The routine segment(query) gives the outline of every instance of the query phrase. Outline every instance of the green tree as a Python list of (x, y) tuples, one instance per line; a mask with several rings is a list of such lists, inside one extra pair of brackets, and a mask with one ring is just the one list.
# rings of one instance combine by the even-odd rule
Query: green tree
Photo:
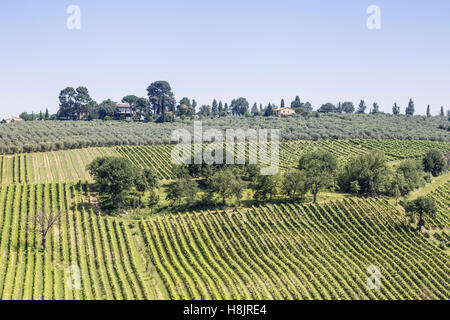
[(199, 110), (198, 115), (200, 117), (210, 117), (212, 115), (211, 106), (207, 105), (202, 105)]
[(211, 109), (212, 115), (213, 117), (217, 117), (219, 113), (217, 100), (215, 98), (212, 103), (212, 107)]
[(323, 104), (318, 110), (318, 112), (323, 113), (332, 113), (337, 112), (337, 110), (334, 104), (330, 103), (325, 103), (327, 104)]
[(426, 115), (427, 117), (431, 117), (430, 105), (428, 103)]
[(60, 106), (59, 110), (57, 115), (59, 119), (65, 119), (80, 120), (87, 119), (88, 107), (92, 100), (90, 96), (86, 87), (79, 87), (75, 90), (73, 87), (68, 87), (61, 91), (59, 96)]
[(98, 190), (102, 199), (107, 200), (102, 202), (103, 207), (109, 209), (118, 209), (124, 205), (125, 201), (125, 193), (131, 189), (135, 185), (136, 176), (138, 173), (137, 169), (128, 161), (120, 157), (109, 157), (101, 157), (97, 158), (90, 163), (87, 168), (89, 172), (94, 179)]
[(344, 113), (351, 114), (355, 111), (355, 108), (353, 102), (344, 102), (342, 105), (342, 110)]
[(160, 115), (164, 115), (164, 113), (169, 111), (171, 112), (175, 111), (175, 106), (176, 102), (171, 87), (169, 83), (165, 81), (156, 81), (151, 84), (147, 89), (150, 104), (153, 109), (153, 113), (158, 116)]
[[(388, 168), (386, 159), (383, 153), (379, 151), (374, 151), (362, 155), (352, 160), (348, 163), (340, 174), (338, 182), (340, 187), (343, 192), (356, 193), (368, 196), (372, 196), (389, 193), (389, 178), (391, 175), (390, 169)], [(356, 181), (358, 184), (358, 193), (352, 184)]]
[(252, 189), (254, 189), (255, 193), (254, 195), (256, 200), (266, 200), (268, 199), (272, 200), (274, 196), (275, 196), (279, 193), (280, 179), (280, 174), (274, 175), (258, 175), (255, 182), (252, 185)]
[(444, 109), (443, 105), (442, 107), (441, 105), (440, 116), (445, 116)]
[(257, 104), (255, 102), (251, 110), (251, 112), (252, 116), (256, 116), (260, 115)]
[(285, 103), (284, 99), (281, 99), (280, 108), (285, 108)]
[(410, 218), (413, 224), (417, 219), (417, 230), (421, 232), (425, 224), (424, 216), (434, 216), (436, 213), (436, 203), (433, 199), (426, 197), (422, 196), (412, 201), (407, 201), (404, 205), (405, 210)]
[(302, 171), (304, 175), (307, 189), (309, 189), (313, 195), (315, 204), (317, 201), (317, 195), (320, 191), (328, 188), (332, 188), (335, 184), (337, 166), (338, 166), (336, 157), (332, 153), (325, 151), (314, 151), (304, 155), (300, 159), (298, 169)]
[(396, 104), (398, 103), (394, 103), (393, 109), (392, 110), (394, 115), (399, 115), (400, 113), (400, 107)]
[(125, 96), (122, 100), (122, 103), (126, 103), (130, 105), (130, 107), (134, 110), (136, 110), (136, 103), (139, 99), (140, 98), (134, 95), (127, 95), (129, 96)]
[(114, 117), (116, 113), (117, 109), (117, 104), (109, 99), (104, 101), (98, 105), (98, 110), (99, 118), (101, 119), (105, 119), (105, 117)]
[(153, 170), (149, 169), (139, 170), (135, 176), (135, 186), (138, 193), (139, 199), (139, 208), (142, 204), (142, 196), (146, 191), (150, 191), (149, 207), (151, 207), (157, 204), (154, 203), (157, 197), (155, 190), (158, 186), (158, 179), (156, 175)]
[(264, 112), (264, 116), (266, 117), (273, 116), (274, 114), (274, 109), (270, 103), (269, 103)]
[(445, 169), (446, 165), (446, 162), (442, 153), (437, 149), (430, 149), (425, 155), (423, 159), (423, 165), (425, 172), (429, 172), (435, 177), (439, 176)]
[(231, 191), (232, 193), (235, 197), (238, 202), (238, 206), (241, 206), (241, 201), (244, 193), (247, 187), (247, 183), (245, 181), (244, 182), (240, 176), (235, 176), (231, 184)]
[(397, 166), (396, 171), (396, 180), (402, 181), (402, 184), (398, 184), (399, 190), (401, 195), (404, 196), (415, 189), (422, 188), (425, 184), (423, 173), (423, 168), (421, 164), (416, 160), (410, 159), (404, 161)]
[(182, 98), (184, 99), (181, 99), (177, 107), (177, 116), (183, 119), (186, 118), (192, 118), (195, 114), (195, 109), (192, 105), (190, 99), (186, 97)]
[(142, 115), (146, 121), (149, 121), (151, 119), (152, 115), (152, 110), (150, 107), (150, 103), (148, 99), (141, 97), (142, 98), (138, 98), (135, 103), (135, 108), (137, 115), (138, 119), (141, 119)]
[(380, 113), (380, 108), (377, 102), (374, 102), (373, 105), (372, 112), (370, 113), (375, 114)]
[(225, 205), (226, 203), (226, 199), (230, 197), (233, 193), (232, 187), (235, 177), (232, 171), (228, 169), (229, 170), (220, 170), (216, 172), (211, 176), (207, 178), (207, 188), (211, 195), (216, 194), (222, 198), (222, 204)]
[(249, 105), (248, 101), (244, 98), (240, 98), (232, 100), (230, 107), (231, 110), (233, 115), (238, 116), (243, 116), (247, 114), (248, 114)]
[(168, 186), (166, 198), (171, 202), (173, 207), (175, 204), (180, 205), (184, 200), (189, 207), (194, 204), (197, 200), (200, 190), (196, 181), (192, 180), (188, 177), (181, 177), (174, 182)]
[(282, 185), (281, 189), (283, 193), (292, 198), (297, 196), (306, 194), (307, 190), (306, 187), (307, 185), (304, 173), (298, 169), (292, 168), (288, 170), (283, 174)]
[(415, 110), (414, 103), (412, 99), (410, 99), (407, 107), (405, 111), (406, 115), (410, 115), (413, 116), (415, 112)]
[(361, 100), (359, 104), (357, 113), (360, 114), (364, 114), (367, 108), (367, 107), (364, 100)]

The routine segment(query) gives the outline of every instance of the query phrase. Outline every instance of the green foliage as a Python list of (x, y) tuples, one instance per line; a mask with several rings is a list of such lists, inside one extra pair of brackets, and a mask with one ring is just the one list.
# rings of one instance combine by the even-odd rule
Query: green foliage
[(402, 162), (396, 169), (396, 174), (395, 179), (400, 191), (400, 194), (403, 196), (416, 189), (423, 187), (425, 184), (424, 173), (423, 168), (419, 161), (410, 159)]
[(336, 106), (334, 104), (330, 103), (325, 103), (327, 104), (323, 104), (318, 110), (319, 113), (333, 113), (337, 112)]
[(71, 87), (68, 87), (61, 91), (59, 96), (60, 106), (59, 110), (57, 114), (58, 118), (60, 119), (83, 120), (87, 120), (87, 116), (88, 112), (93, 111), (90, 107), (92, 107), (93, 102), (90, 96), (86, 87), (79, 87), (75, 89)]
[(215, 194), (222, 198), (222, 202), (225, 206), (227, 199), (233, 195), (233, 184), (236, 179), (235, 175), (233, 173), (229, 168), (224, 170), (219, 170), (217, 171), (207, 178), (207, 189), (211, 194)]
[(361, 100), (358, 107), (357, 113), (360, 114), (364, 114), (367, 108), (367, 107), (364, 100)]
[(305, 176), (303, 172), (295, 168), (291, 168), (286, 171), (283, 175), (282, 182), (282, 186), (281, 188), (283, 193), (289, 197), (292, 198), (305, 195), (307, 192), (307, 182)]
[(243, 116), (248, 114), (249, 110), (249, 105), (248, 101), (244, 98), (240, 97), (240, 98), (232, 100), (230, 107), (232, 114), (232, 115), (239, 116)]
[(300, 158), (298, 167), (304, 174), (306, 182), (306, 187), (312, 192), (315, 203), (317, 199), (317, 195), (319, 191), (334, 188), (337, 168), (338, 166), (336, 157), (330, 152), (326, 151), (314, 151), (304, 155)]
[(175, 111), (175, 106), (176, 102), (171, 87), (169, 83), (165, 81), (156, 81), (151, 84), (147, 89), (147, 91), (151, 107), (153, 108), (153, 113), (158, 116), (163, 115), (167, 112), (171, 112)]
[(351, 114), (355, 112), (355, 108), (353, 102), (344, 102), (342, 105), (342, 112), (349, 114)]
[(440, 151), (436, 149), (433, 149), (426, 153), (426, 154), (423, 159), (423, 164), (425, 172), (430, 172), (433, 176), (437, 177), (438, 176), (445, 170), (446, 166), (446, 162), (444, 157)]
[(394, 105), (392, 111), (393, 115), (399, 115), (400, 113), (400, 107), (396, 104), (398, 103), (394, 103)]
[(416, 218), (418, 219), (417, 226), (419, 232), (425, 225), (424, 216), (433, 216), (436, 214), (437, 208), (435, 200), (428, 197), (420, 197), (412, 201), (409, 201), (403, 204), (405, 210), (413, 222), (415, 222)]
[(168, 186), (167, 191), (166, 199), (172, 203), (172, 206), (177, 205), (181, 205), (184, 201), (188, 206), (192, 206), (197, 201), (200, 190), (198, 184), (195, 180), (190, 179), (190, 177), (182, 177), (179, 178)]
[(115, 210), (121, 208), (124, 204), (126, 200), (125, 193), (131, 189), (135, 184), (138, 173), (137, 169), (128, 161), (126, 159), (118, 157), (100, 157), (92, 161), (88, 166), (89, 172), (94, 179), (102, 199), (102, 204), (105, 209)]
[(414, 103), (412, 99), (410, 99), (407, 107), (405, 111), (406, 115), (408, 115), (413, 116), (415, 112)]
[(99, 104), (97, 110), (98, 114), (100, 119), (104, 119), (107, 117), (114, 117), (117, 111), (117, 104), (109, 99), (108, 99)]
[(264, 200), (268, 200), (266, 199), (272, 200), (274, 196), (278, 196), (281, 181), (281, 177), (279, 173), (275, 175), (258, 175), (258, 176), (252, 185), (252, 189), (255, 191), (254, 195), (255, 199), (259, 201)]
[(343, 192), (354, 193), (370, 196), (380, 195), (389, 193), (389, 179), (391, 172), (387, 165), (385, 155), (379, 151), (372, 151), (372, 152), (362, 155), (350, 161), (341, 172), (338, 181), (339, 186)]

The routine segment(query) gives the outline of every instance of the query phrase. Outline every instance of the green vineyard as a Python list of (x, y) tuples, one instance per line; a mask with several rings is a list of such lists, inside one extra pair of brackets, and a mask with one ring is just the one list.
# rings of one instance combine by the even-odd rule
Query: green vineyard
[[(134, 220), (104, 217), (98, 212), (87, 184), (52, 183), (48, 184), (3, 185), (0, 191), (0, 252), (2, 259), (0, 270), (0, 299), (450, 299), (450, 268), (448, 255), (422, 235), (404, 224), (404, 218), (397, 209), (383, 200), (358, 200), (348, 199), (317, 205), (284, 204), (255, 207), (247, 210), (198, 212)], [(67, 211), (52, 232), (45, 252), (39, 249), (39, 237), (26, 230), (31, 218), (41, 208)], [(368, 268), (375, 265), (380, 271), (380, 290), (373, 290), (367, 286)], [(79, 268), (80, 287), (75, 289), (70, 286), (70, 266)], [(450, 202), (441, 197), (442, 214), (448, 219)], [(440, 237), (450, 237), (444, 231)]]
[[(99, 211), (97, 195), (92, 190), (92, 181), (85, 167), (96, 157), (108, 155), (123, 157), (138, 167), (153, 169), (162, 180), (174, 179), (174, 168), (171, 162), (172, 145), (149, 145), (145, 146), (121, 146), (11, 155), (0, 157), (0, 299), (60, 300), (107, 299), (407, 299), (450, 299), (449, 231), (450, 201), (450, 183), (444, 180), (428, 194), (436, 201), (438, 209), (434, 217), (426, 217), (427, 228), (432, 234), (416, 232), (408, 223), (406, 216), (398, 207), (383, 199), (361, 199), (348, 197), (319, 204), (270, 204), (227, 211), (199, 211), (174, 215), (165, 213), (138, 218), (134, 216), (108, 217)], [(433, 147), (446, 152), (450, 150), (450, 143), (418, 141), (360, 140), (284, 141), (280, 146), (281, 168), (295, 167), (301, 155), (316, 149), (330, 151), (344, 161), (373, 150), (383, 150), (390, 161), (408, 158), (417, 158)], [(34, 217), (42, 210), (63, 213), (47, 238), (47, 248), (43, 250)], [(367, 284), (376, 269), (379, 287), (374, 289)], [(256, 152), (254, 147), (249, 147), (250, 152)]]
[[(170, 180), (174, 178), (173, 165), (171, 161), (171, 153), (174, 145), (150, 145), (146, 146), (122, 146), (106, 148), (90, 148), (48, 152), (13, 155), (9, 156), (0, 156), (0, 184), (33, 183), (56, 182), (76, 182), (80, 180), (89, 180), (90, 177), (85, 167), (95, 158), (101, 156), (121, 156), (129, 160), (137, 167), (154, 169), (160, 179)], [(388, 160), (392, 161), (409, 158), (417, 158), (424, 155), (429, 149), (436, 148), (446, 153), (450, 151), (450, 143), (440, 142), (422, 141), (368, 140), (328, 140), (280, 142), (280, 168), (296, 167), (302, 154), (316, 150), (324, 150), (329, 151), (345, 161), (373, 150), (379, 150), (384, 152)], [(247, 158), (249, 153), (255, 154), (256, 148), (247, 148)]]

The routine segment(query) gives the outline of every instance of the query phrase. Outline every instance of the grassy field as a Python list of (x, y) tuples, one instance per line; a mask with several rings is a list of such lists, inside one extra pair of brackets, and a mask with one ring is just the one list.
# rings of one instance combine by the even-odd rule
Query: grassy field
[[(322, 196), (320, 204), (268, 204), (241, 209), (200, 211), (175, 214), (161, 212), (157, 215), (108, 217), (100, 213), (85, 165), (99, 155), (124, 156), (137, 165), (154, 168), (162, 179), (171, 179), (173, 174), (169, 160), (171, 145), (148, 146), (97, 148), (2, 156), (1, 163), (0, 206), (0, 299), (226, 299), (450, 299), (449, 226), (450, 204), (450, 184), (448, 173), (420, 191), (416, 195), (428, 194), (439, 203), (436, 217), (427, 221), (429, 227), (425, 234), (414, 231), (408, 223), (403, 211), (385, 199), (361, 199), (333, 194)], [(294, 166), (303, 152), (317, 148), (330, 150), (344, 160), (374, 149), (383, 150), (391, 161), (418, 157), (432, 147), (449, 150), (449, 143), (414, 141), (345, 140), (346, 141), (314, 141), (284, 142), (281, 147), (282, 167)], [(42, 250), (39, 237), (27, 227), (40, 209), (66, 212), (51, 233), (46, 251)], [(380, 290), (372, 290), (366, 281), (371, 280), (370, 266), (380, 269)], [(80, 281), (80, 287), (72, 287), (74, 277)]]

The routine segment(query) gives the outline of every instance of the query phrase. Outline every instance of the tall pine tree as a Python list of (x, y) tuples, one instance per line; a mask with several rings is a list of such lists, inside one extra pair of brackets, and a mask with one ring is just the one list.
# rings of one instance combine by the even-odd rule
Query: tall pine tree
[(366, 110), (367, 107), (364, 100), (361, 100), (359, 104), (359, 107), (357, 113), (362, 114), (364, 114)]
[(410, 115), (413, 116), (415, 112), (414, 103), (412, 99), (411, 98), (408, 104), (408, 106), (405, 111), (406, 115)]
[(400, 107), (396, 104), (398, 103), (394, 103), (394, 105), (392, 109), (393, 114), (395, 115), (399, 115), (400, 113)]

